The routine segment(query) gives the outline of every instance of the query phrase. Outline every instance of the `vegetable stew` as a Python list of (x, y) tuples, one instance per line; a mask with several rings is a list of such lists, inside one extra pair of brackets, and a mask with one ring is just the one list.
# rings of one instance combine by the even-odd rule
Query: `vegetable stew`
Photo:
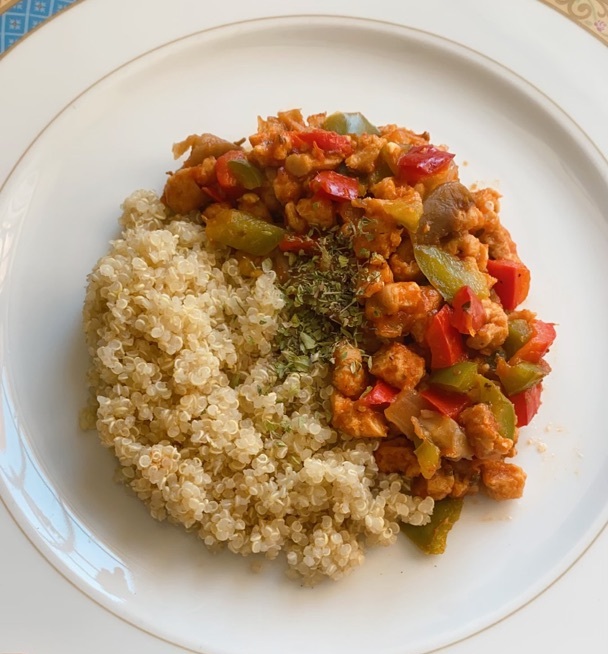
[[(518, 256), (516, 245), (499, 219), (500, 195), (494, 188), (469, 189), (461, 182), (455, 156), (444, 145), (431, 143), (429, 133), (418, 133), (394, 124), (375, 126), (361, 113), (316, 114), (305, 119), (297, 109), (259, 120), (248, 147), (207, 134), (190, 136), (173, 149), (178, 157), (191, 150), (182, 167), (168, 176), (162, 200), (175, 213), (199, 212), (211, 243), (234, 248), (243, 275), (255, 277), (263, 267), (272, 264), (287, 302), (276, 344), (276, 366), (279, 376), (306, 369), (317, 360), (332, 363), (331, 423), (344, 439), (377, 439), (375, 458), (380, 473), (400, 473), (409, 479), (413, 494), (438, 500), (457, 500), (483, 489), (491, 499), (507, 500), (521, 497), (527, 475), (511, 460), (516, 454), (519, 428), (529, 424), (540, 406), (543, 381), (551, 369), (545, 357), (555, 338), (555, 328), (521, 306), (530, 289), (530, 271)], [(442, 550), (446, 532), (459, 515), (460, 503), (452, 503), (438, 530), (440, 543), (419, 536), (426, 552)]]

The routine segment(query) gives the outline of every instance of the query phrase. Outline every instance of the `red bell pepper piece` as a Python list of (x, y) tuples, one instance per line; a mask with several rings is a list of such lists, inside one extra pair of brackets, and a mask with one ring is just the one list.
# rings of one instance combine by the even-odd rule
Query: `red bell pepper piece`
[(471, 404), (470, 398), (465, 394), (450, 392), (435, 388), (429, 388), (418, 393), (436, 409), (443, 414), (455, 420), (463, 409)]
[(463, 286), (457, 292), (452, 299), (452, 303), (453, 312), (451, 318), (452, 325), (461, 333), (473, 336), (484, 324), (486, 317), (485, 310), (480, 300), (469, 286)]
[(530, 286), (530, 271), (523, 263), (502, 259), (497, 260), (489, 260), (487, 264), (488, 273), (493, 277), (497, 279), (497, 283), (493, 287), (500, 299), (504, 309), (508, 311), (514, 310), (517, 306), (525, 300), (528, 294)]
[(219, 202), (224, 202), (225, 198), (222, 194), (220, 189), (217, 189), (209, 186), (201, 187), (204, 192), (211, 197), (214, 201)]
[(447, 367), (466, 359), (466, 354), (461, 335), (458, 331), (451, 323), (451, 318), (453, 311), (449, 305), (445, 304), (431, 319), (427, 327), (425, 336), (428, 345), (431, 350), (431, 368), (435, 369)]
[(218, 157), (215, 170), (217, 179), (219, 184), (223, 189), (232, 190), (239, 188), (240, 185), (235, 175), (233, 174), (228, 165), (229, 161), (236, 160), (246, 160), (246, 157), (243, 151), (239, 150), (231, 150)]
[(288, 232), (279, 243), (278, 247), (281, 252), (294, 252), (296, 253), (301, 252), (310, 253), (318, 249), (318, 245), (315, 239), (307, 236), (302, 236)]
[(301, 148), (305, 145), (312, 147), (314, 145), (326, 152), (335, 152), (347, 156), (351, 154), (353, 149), (351, 139), (347, 136), (324, 130), (318, 129), (316, 130), (297, 132), (292, 132), (291, 134), (294, 145)]
[(368, 393), (363, 395), (358, 401), (360, 404), (369, 407), (378, 407), (378, 406), (391, 404), (396, 398), (400, 391), (382, 380), (378, 379), (373, 387)]
[(414, 146), (400, 157), (398, 161), (398, 167), (402, 178), (409, 183), (416, 183), (444, 171), (449, 165), (455, 155), (439, 149), (432, 145), (428, 145)]
[(311, 180), (311, 186), (313, 190), (332, 200), (353, 200), (357, 198), (359, 194), (359, 183), (357, 179), (340, 174), (333, 171), (329, 170), (320, 172)]
[(510, 396), (509, 400), (513, 403), (517, 420), (517, 426), (522, 427), (528, 425), (536, 414), (541, 404), (542, 383), (538, 383), (530, 388), (517, 394)]
[(537, 364), (550, 348), (556, 337), (556, 331), (553, 324), (544, 322), (536, 319), (532, 324), (533, 330), (532, 336), (520, 349), (516, 351), (509, 361), (511, 365), (524, 361)]

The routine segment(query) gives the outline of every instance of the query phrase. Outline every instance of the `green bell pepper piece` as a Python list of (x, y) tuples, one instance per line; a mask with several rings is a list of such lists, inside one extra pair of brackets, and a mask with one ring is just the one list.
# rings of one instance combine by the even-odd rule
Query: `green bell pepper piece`
[(500, 434), (505, 438), (513, 440), (515, 435), (516, 417), (514, 407), (511, 401), (506, 398), (496, 383), (486, 378), (479, 373), (469, 394), (475, 402), (488, 404), (498, 424)]
[(450, 391), (465, 393), (471, 389), (475, 383), (477, 375), (477, 364), (473, 362), (460, 362), (449, 367), (437, 370), (432, 373), (429, 378), (429, 383)]
[(420, 196), (416, 194), (413, 198), (398, 198), (391, 200), (380, 200), (383, 211), (400, 225), (404, 226), (411, 232), (415, 232), (423, 212), (423, 206)]
[(260, 187), (264, 180), (263, 173), (255, 166), (245, 159), (233, 159), (227, 163), (228, 168), (237, 180), (241, 186), (248, 190), (252, 190)]
[(206, 233), (209, 240), (225, 246), (229, 246), (255, 256), (265, 256), (278, 246), (285, 233), (284, 229), (244, 212), (233, 209), (226, 209), (219, 212), (207, 220)]
[(372, 124), (368, 120), (364, 115), (359, 112), (336, 112), (327, 117), (323, 123), (322, 128), (329, 131), (335, 132), (342, 135), (355, 134), (353, 135), (370, 134), (379, 135), (379, 130)]
[(445, 552), (448, 534), (459, 518), (463, 507), (463, 498), (447, 498), (436, 502), (430, 522), (423, 526), (416, 526), (405, 524), (401, 526), (402, 531), (416, 546), (426, 554), (438, 555)]
[(436, 472), (440, 466), (441, 455), (440, 450), (435, 444), (428, 440), (419, 439), (419, 444), (414, 451), (419, 463), (422, 475), (426, 479), (430, 479)]
[(547, 374), (548, 370), (541, 365), (528, 362), (521, 362), (512, 366), (502, 360), (497, 366), (496, 370), (502, 385), (508, 396), (510, 396), (524, 391), (538, 383)]
[(446, 301), (450, 302), (458, 290), (464, 286), (469, 286), (479, 298), (487, 298), (489, 294), (486, 278), (476, 267), (443, 250), (438, 247), (430, 245), (414, 245), (414, 252), (415, 259), (422, 272), (434, 288), (439, 291)]
[(533, 327), (524, 319), (518, 318), (509, 321), (508, 326), (508, 335), (503, 345), (503, 348), (508, 359), (512, 357), (531, 337), (533, 333)]
[(364, 180), (367, 186), (371, 186), (379, 182), (384, 178), (392, 176), (393, 172), (387, 163), (383, 158), (379, 157), (377, 161), (374, 169)]

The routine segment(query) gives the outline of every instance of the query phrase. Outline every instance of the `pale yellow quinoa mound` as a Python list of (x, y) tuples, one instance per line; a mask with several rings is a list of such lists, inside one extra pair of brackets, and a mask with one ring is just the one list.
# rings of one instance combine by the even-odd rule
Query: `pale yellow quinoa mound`
[(329, 425), (329, 396), (331, 389), (326, 368), (319, 365), (310, 373), (293, 373), (279, 382), (272, 366), (272, 349), (283, 300), (269, 263), (256, 280), (242, 278), (228, 250), (210, 248), (198, 217), (168, 217), (155, 193), (138, 191), (125, 201), (120, 222), (124, 232), (90, 274), (84, 309), (84, 324), (90, 356), (91, 407), (84, 412), (82, 425), (97, 428), (101, 441), (118, 457), (120, 478), (146, 503), (155, 519), (168, 519), (196, 532), (211, 550), (224, 545), (238, 554), (263, 553), (271, 559), (284, 550), (290, 573), (310, 584), (326, 576), (337, 579), (363, 562), (365, 545), (394, 543), (399, 531), (398, 520), (418, 525), (428, 522), (434, 500), (410, 497), (400, 475), (379, 476), (372, 452), (376, 442), (343, 440)]

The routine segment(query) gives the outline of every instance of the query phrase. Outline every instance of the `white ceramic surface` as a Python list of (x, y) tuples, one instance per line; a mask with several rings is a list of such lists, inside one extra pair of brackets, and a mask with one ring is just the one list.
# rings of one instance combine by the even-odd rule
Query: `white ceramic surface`
[[(201, 33), (167, 45), (125, 66), (74, 100), (36, 140), (0, 190), (1, 262), (0, 309), (4, 431), (0, 443), (0, 484), (3, 499), (31, 540), (70, 580), (114, 613), (172, 642), (203, 652), (281, 652), (287, 635), (300, 635), (289, 651), (356, 652), (425, 652), (465, 637), (501, 619), (538, 594), (574, 562), (605, 524), (608, 466), (602, 423), (601, 376), (608, 354), (603, 336), (608, 309), (596, 299), (605, 297), (608, 188), (606, 160), (581, 131), (557, 106), (524, 80), (473, 51), (424, 32), (367, 21), (295, 18), (252, 22)], [(92, 435), (79, 434), (74, 418), (83, 399), (84, 349), (78, 328), (85, 276), (116, 230), (117, 205), (134, 187), (161, 187), (164, 170), (171, 168), (170, 143), (191, 131), (210, 131), (233, 138), (253, 132), (255, 116), (298, 105), (311, 112), (326, 109), (360, 109), (377, 123), (392, 121), (431, 131), (435, 141), (448, 143), (460, 159), (464, 180), (497, 183), (504, 196), (503, 216), (533, 272), (533, 290), (528, 303), (544, 318), (559, 323), (559, 339), (550, 356), (556, 371), (547, 383), (542, 413), (523, 436), (519, 459), (530, 475), (524, 500), (501, 506), (473, 500), (451, 538), (448, 553), (439, 560), (422, 559), (404, 544), (370, 554), (367, 565), (342, 582), (306, 591), (284, 580), (273, 564), (255, 576), (246, 562), (231, 556), (210, 557), (200, 544), (171, 527), (154, 523), (136, 501), (111, 483), (112, 462)], [(15, 161), (10, 137), (5, 155), (0, 156), (0, 171), (9, 171)], [(581, 320), (593, 302), (595, 319), (580, 340)], [(336, 616), (356, 625), (382, 625), (382, 629), (337, 627)], [(527, 439), (546, 442), (548, 449), (543, 455)], [(599, 362), (591, 372), (579, 362)]]

